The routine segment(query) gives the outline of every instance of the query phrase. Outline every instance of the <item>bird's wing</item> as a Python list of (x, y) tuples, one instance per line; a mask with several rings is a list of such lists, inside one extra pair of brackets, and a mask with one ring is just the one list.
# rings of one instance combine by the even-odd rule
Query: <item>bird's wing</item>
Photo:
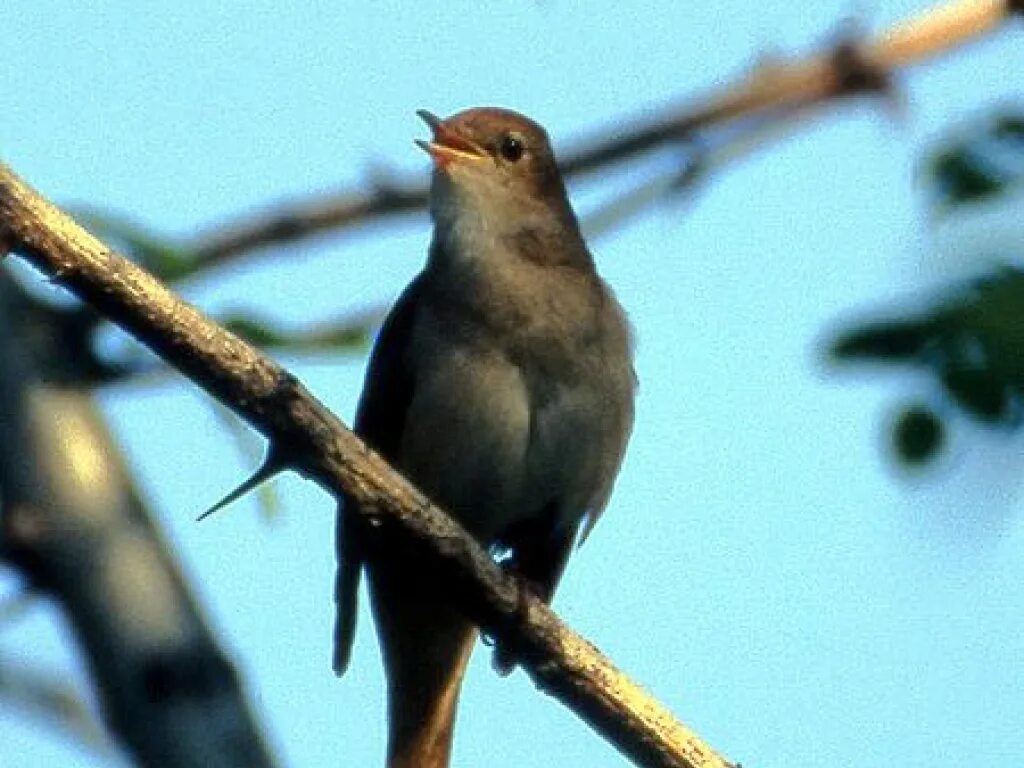
[[(413, 395), (414, 377), (408, 359), (407, 350), (410, 343), (422, 281), (422, 274), (406, 288), (384, 322), (373, 349), (355, 419), (355, 432), (370, 446), (390, 462), (394, 462), (400, 446), (407, 411)], [(358, 606), (358, 590), (363, 560), (361, 523), (357, 514), (345, 510), (356, 502), (344, 496), (339, 507), (336, 544), (337, 568), (335, 599), (337, 606), (334, 647), (334, 671), (340, 676), (348, 666), (354, 636)]]
[(609, 442), (605, 447), (602, 459), (604, 470), (601, 475), (605, 480), (593, 491), (579, 530), (578, 542), (581, 547), (599, 519), (608, 503), (623, 460), (630, 435), (633, 427), (635, 412), (635, 394), (639, 383), (631, 362), (628, 368), (621, 372), (620, 384), (623, 395), (621, 409), (607, 409), (603, 417), (613, 419), (614, 423), (607, 433), (616, 436), (615, 440)]

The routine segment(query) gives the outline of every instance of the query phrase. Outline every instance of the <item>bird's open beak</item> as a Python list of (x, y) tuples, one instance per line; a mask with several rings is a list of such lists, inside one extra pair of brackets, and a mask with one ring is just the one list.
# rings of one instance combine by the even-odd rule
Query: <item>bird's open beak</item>
[(418, 110), (417, 115), (426, 122), (433, 135), (433, 141), (415, 140), (415, 143), (430, 155), (434, 161), (435, 167), (443, 169), (451, 162), (464, 161), (475, 161), (486, 157), (486, 153), (482, 147), (457, 132), (448, 126), (438, 117), (426, 110)]

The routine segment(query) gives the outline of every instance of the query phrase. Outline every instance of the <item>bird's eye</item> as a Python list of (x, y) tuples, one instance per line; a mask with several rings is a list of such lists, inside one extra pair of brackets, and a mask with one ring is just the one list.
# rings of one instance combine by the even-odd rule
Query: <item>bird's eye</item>
[(524, 155), (525, 148), (522, 140), (516, 136), (511, 134), (506, 134), (501, 140), (498, 148), (501, 155), (504, 159), (510, 162), (516, 162)]

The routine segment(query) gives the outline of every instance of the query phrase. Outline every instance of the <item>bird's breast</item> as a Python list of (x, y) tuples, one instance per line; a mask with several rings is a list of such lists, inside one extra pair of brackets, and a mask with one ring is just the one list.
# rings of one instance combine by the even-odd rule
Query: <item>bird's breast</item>
[(485, 351), (435, 339), (417, 367), (415, 391), (407, 416), (399, 460), (401, 467), (425, 493), (448, 510), (479, 539), (489, 543), (514, 513), (523, 496), (525, 457), (529, 449), (531, 410), (528, 389), (519, 369), (495, 350)]
[(564, 499), (567, 516), (583, 516), (599, 482), (605, 456), (619, 451), (627, 390), (618, 383), (620, 370), (630, 371), (627, 352), (602, 343), (602, 334), (588, 333), (577, 338), (561, 332), (556, 324), (525, 321), (514, 328), (498, 328), (450, 305), (437, 312), (427, 307), (417, 326), (413, 368), (416, 372), (415, 392), (407, 417), (400, 459), (401, 467), (422, 490), (457, 517), (464, 526), (486, 543), (491, 543), (500, 532), (518, 520), (531, 517), (550, 504)]

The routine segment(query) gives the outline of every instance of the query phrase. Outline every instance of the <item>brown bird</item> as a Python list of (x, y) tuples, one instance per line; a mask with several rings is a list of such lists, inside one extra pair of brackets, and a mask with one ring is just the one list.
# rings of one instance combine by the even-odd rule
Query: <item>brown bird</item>
[[(622, 309), (599, 275), (579, 229), (545, 131), (529, 118), (504, 109), (479, 107), (442, 120), (427, 112), (418, 112), (434, 134), (431, 142), (417, 142), (434, 160), (429, 210), (435, 226), (426, 266), (403, 293), (384, 324), (373, 351), (356, 417), (355, 431), (487, 547), (506, 556), (503, 562), (543, 599), (550, 601), (575, 542), (585, 537), (608, 502), (632, 426), (635, 383), (629, 327)], [(388, 768), (441, 768), (448, 766), (458, 694), (477, 630), (448, 596), (429, 562), (394, 534), (371, 529), (343, 509), (339, 517), (335, 670), (341, 675), (348, 663), (355, 624), (358, 575), (365, 566), (388, 684)], [(499, 645), (495, 666), (510, 670), (514, 652)]]

